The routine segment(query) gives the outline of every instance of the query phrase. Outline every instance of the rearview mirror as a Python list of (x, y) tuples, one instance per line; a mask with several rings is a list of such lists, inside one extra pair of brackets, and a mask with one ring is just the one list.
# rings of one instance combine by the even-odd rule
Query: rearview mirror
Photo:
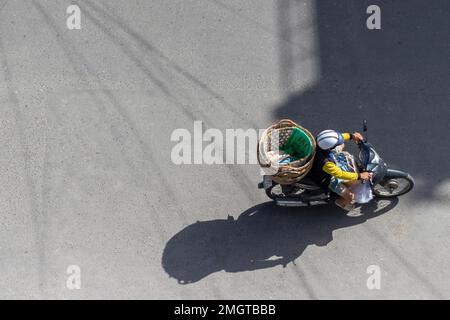
[(363, 120), (363, 132), (367, 132), (367, 120)]

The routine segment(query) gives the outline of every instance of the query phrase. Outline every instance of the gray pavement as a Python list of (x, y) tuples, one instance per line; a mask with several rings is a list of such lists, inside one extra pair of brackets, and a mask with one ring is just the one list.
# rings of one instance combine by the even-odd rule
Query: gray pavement
[[(450, 225), (449, 204), (450, 178), (448, 168), (442, 167), (447, 162), (450, 76), (449, 5), (446, 1), (379, 1), (382, 11), (382, 30), (368, 31), (365, 26), (367, 1), (180, 0), (124, 0), (36, 1), (1, 1), (0, 8), (0, 298), (67, 299), (319, 299), (450, 298)], [(207, 128), (264, 128), (280, 117), (291, 117), (316, 133), (322, 129), (358, 130), (363, 117), (369, 120), (370, 138), (387, 161), (414, 174), (417, 184), (413, 192), (380, 208), (369, 206), (358, 216), (348, 216), (332, 206), (308, 208), (276, 208), (256, 186), (260, 179), (257, 165), (176, 165), (171, 162), (172, 132), (179, 127), (192, 131), (195, 120), (202, 120)], [(76, 2), (81, 10), (81, 30), (68, 30), (66, 8)], [(370, 291), (366, 285), (369, 265), (380, 266), (382, 288)], [(69, 290), (67, 268), (73, 264), (81, 269), (81, 289)]]

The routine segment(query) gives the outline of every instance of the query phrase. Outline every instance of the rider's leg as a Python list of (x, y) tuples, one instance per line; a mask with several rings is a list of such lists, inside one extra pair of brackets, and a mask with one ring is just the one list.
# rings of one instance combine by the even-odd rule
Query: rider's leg
[(345, 190), (336, 201), (336, 205), (337, 204), (342, 207), (346, 207), (348, 205), (352, 204), (353, 198), (354, 200), (354, 194), (349, 190)]
[(352, 201), (354, 200), (354, 193), (342, 182), (336, 186), (336, 187), (334, 191), (340, 196), (335, 202), (336, 205), (344, 209), (349, 210), (353, 209)]

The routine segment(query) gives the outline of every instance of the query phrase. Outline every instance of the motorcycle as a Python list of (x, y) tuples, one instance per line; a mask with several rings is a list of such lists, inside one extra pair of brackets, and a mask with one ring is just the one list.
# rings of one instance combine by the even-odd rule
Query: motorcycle
[[(381, 199), (397, 197), (405, 194), (412, 190), (414, 186), (414, 179), (409, 173), (399, 170), (391, 169), (375, 150), (374, 146), (367, 141), (367, 134), (365, 140), (358, 142), (359, 154), (355, 162), (360, 172), (368, 172), (372, 173), (371, 181), (363, 183), (370, 183), (374, 199)], [(313, 181), (308, 175), (300, 181), (291, 185), (281, 185), (273, 181), (269, 175), (263, 175), (263, 181), (258, 184), (258, 189), (264, 189), (267, 196), (275, 201), (278, 206), (307, 206), (326, 203), (336, 199), (338, 196), (327, 188), (320, 186)], [(363, 132), (367, 132), (367, 121), (364, 119), (363, 128)]]

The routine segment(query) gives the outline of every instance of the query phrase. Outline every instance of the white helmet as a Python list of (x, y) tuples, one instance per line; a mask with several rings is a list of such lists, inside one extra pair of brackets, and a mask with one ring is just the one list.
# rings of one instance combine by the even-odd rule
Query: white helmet
[(333, 130), (325, 130), (321, 132), (320, 132), (316, 138), (317, 143), (320, 148), (324, 150), (329, 150), (343, 143), (344, 139), (341, 133), (337, 131)]

